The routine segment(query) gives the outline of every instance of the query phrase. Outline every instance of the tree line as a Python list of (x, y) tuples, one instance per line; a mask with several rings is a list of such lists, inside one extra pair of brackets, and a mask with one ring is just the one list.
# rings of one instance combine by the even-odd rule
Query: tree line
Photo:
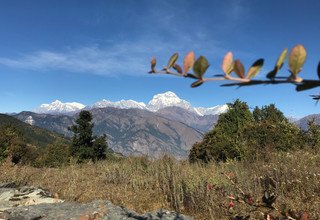
[(0, 129), (0, 162), (9, 157), (12, 163), (19, 164), (30, 164), (34, 166), (40, 167), (44, 166), (49, 167), (55, 167), (68, 164), (72, 160), (81, 163), (89, 160), (95, 162), (99, 160), (107, 159), (107, 157), (112, 157), (113, 151), (108, 147), (106, 135), (98, 136), (93, 135), (93, 131), (92, 131), (94, 124), (92, 121), (92, 114), (88, 111), (83, 111), (80, 112), (73, 126), (69, 127), (69, 130), (73, 132), (72, 140), (65, 142), (58, 142), (50, 144), (45, 147), (38, 147), (28, 143), (25, 138), (25, 134), (21, 133), (17, 127), (13, 124), (4, 125)]

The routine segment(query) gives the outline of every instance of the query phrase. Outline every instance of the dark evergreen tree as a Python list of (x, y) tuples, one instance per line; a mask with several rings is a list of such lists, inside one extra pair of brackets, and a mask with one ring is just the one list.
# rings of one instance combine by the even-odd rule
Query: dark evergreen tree
[(98, 160), (106, 159), (107, 147), (106, 135), (105, 134), (101, 136), (96, 138), (94, 141), (93, 145), (94, 151), (95, 159)]
[(94, 161), (106, 158), (107, 145), (106, 140), (106, 136), (99, 137), (93, 136), (93, 132), (92, 130), (94, 125), (92, 121), (92, 116), (90, 112), (85, 110), (81, 111), (77, 120), (76, 121), (76, 125), (73, 125), (70, 129), (74, 134), (71, 149), (70, 151), (72, 156), (78, 158), (78, 161), (81, 162), (89, 159)]

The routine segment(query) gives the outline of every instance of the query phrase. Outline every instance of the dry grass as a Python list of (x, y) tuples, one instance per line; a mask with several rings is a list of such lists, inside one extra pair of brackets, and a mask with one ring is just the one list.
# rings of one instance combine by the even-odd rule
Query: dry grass
[[(205, 166), (178, 161), (166, 157), (160, 160), (150, 161), (145, 158), (130, 158), (119, 161), (82, 164), (74, 164), (60, 168), (36, 168), (28, 166), (15, 166), (7, 162), (0, 165), (0, 182), (13, 181), (21, 185), (27, 185), (40, 186), (58, 194), (60, 198), (71, 201), (87, 202), (98, 199), (107, 199), (118, 205), (123, 205), (138, 212), (144, 212), (162, 208), (179, 211), (185, 214), (193, 216), (198, 219), (228, 219), (238, 214), (244, 216), (249, 213), (253, 219), (266, 219), (257, 208), (248, 204), (234, 201), (235, 206), (229, 210), (228, 205), (232, 199), (227, 197), (241, 195), (240, 190), (251, 195), (255, 204), (260, 204), (264, 189), (261, 183), (266, 176), (271, 177), (275, 181), (276, 187), (273, 192), (278, 196), (274, 205), (277, 209), (284, 208), (299, 212), (306, 211), (311, 219), (320, 219), (320, 155), (300, 151), (276, 155), (267, 162), (248, 163), (244, 162), (231, 162), (220, 164), (212, 164)], [(227, 174), (231, 180), (221, 173)], [(271, 213), (276, 212), (269, 209)]]

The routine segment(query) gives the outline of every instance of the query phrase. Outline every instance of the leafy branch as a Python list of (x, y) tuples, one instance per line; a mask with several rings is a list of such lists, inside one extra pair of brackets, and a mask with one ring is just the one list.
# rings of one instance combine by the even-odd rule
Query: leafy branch
[[(277, 60), (273, 69), (266, 76), (267, 80), (259, 80), (253, 79), (259, 72), (264, 64), (264, 59), (259, 59), (254, 62), (246, 73), (245, 68), (239, 59), (233, 60), (233, 54), (231, 51), (226, 54), (223, 59), (221, 69), (222, 67), (223, 74), (217, 74), (210, 78), (204, 76), (210, 66), (206, 57), (200, 56), (196, 59), (193, 51), (189, 52), (185, 57), (183, 61), (183, 67), (176, 63), (180, 54), (177, 53), (173, 54), (169, 60), (167, 65), (161, 70), (157, 70), (156, 67), (157, 62), (155, 57), (152, 58), (151, 63), (151, 69), (150, 74), (164, 74), (193, 79), (195, 80), (191, 85), (192, 88), (197, 87), (208, 81), (230, 81), (220, 86), (251, 86), (263, 84), (294, 84), (296, 87), (296, 91), (302, 91), (315, 88), (320, 86), (320, 61), (317, 69), (318, 79), (304, 79), (297, 75), (302, 71), (302, 68), (306, 60), (307, 54), (306, 50), (303, 45), (297, 45), (292, 48), (288, 56), (288, 49), (283, 50)], [(278, 77), (277, 75), (283, 66), (287, 58), (288, 57), (289, 70), (290, 75), (286, 77)], [(320, 100), (320, 95), (312, 95), (313, 99)], [(233, 72), (237, 76), (230, 76)], [(193, 69), (192, 73), (189, 71)]]

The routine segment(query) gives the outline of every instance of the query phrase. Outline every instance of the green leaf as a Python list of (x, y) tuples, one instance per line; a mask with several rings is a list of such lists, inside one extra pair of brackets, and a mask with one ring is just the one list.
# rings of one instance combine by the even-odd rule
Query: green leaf
[(166, 68), (167, 70), (171, 68), (172, 66), (173, 68), (173, 64), (174, 65), (178, 58), (178, 53), (174, 53), (169, 60)]
[(315, 88), (320, 86), (320, 84), (318, 83), (305, 83), (303, 84), (297, 85), (296, 87), (296, 91), (303, 91)]
[(277, 60), (275, 65), (274, 69), (267, 74), (267, 78), (272, 79), (274, 79), (279, 70), (283, 67), (285, 60), (287, 56), (288, 49), (287, 48), (283, 50)]
[(259, 59), (255, 61), (248, 71), (248, 73), (246, 77), (246, 78), (250, 79), (248, 78), (252, 78), (256, 76), (257, 74), (261, 69), (264, 63), (264, 59)]
[(290, 54), (289, 57), (289, 66), (290, 70), (294, 77), (296, 77), (299, 72), (300, 72), (302, 67), (304, 64), (306, 59), (307, 53), (305, 49), (302, 45), (297, 45), (292, 49)]
[(288, 49), (286, 49), (288, 48), (284, 49), (278, 58), (276, 63), (275, 66), (275, 70), (276, 68), (278, 72), (282, 67), (287, 56)]
[(239, 78), (244, 78), (245, 70), (243, 65), (240, 61), (240, 60), (237, 59), (234, 64), (234, 71), (237, 75)]
[(225, 74), (229, 75), (233, 70), (234, 66), (233, 59), (233, 55), (231, 51), (227, 53), (224, 58), (222, 64), (222, 69)]
[(317, 73), (320, 80), (320, 63), (319, 61), (317, 69)]
[(274, 68), (273, 70), (268, 73), (266, 77), (270, 79), (274, 79), (278, 71), (276, 71), (278, 70)]
[(204, 81), (203, 80), (199, 80), (191, 84), (191, 87), (194, 88), (200, 86), (202, 84), (203, 84)]
[(183, 66), (184, 70), (183, 74), (186, 76), (188, 72), (193, 65), (195, 61), (195, 59), (194, 52), (192, 51), (190, 51), (186, 56), (184, 59), (184, 61)]
[(193, 70), (195, 75), (196, 75), (198, 79), (202, 79), (203, 76), (207, 69), (208, 69), (209, 65), (208, 61), (207, 60), (204, 56), (200, 56), (195, 62), (193, 66)]
[(179, 74), (182, 74), (183, 72), (182, 68), (177, 64), (174, 64), (173, 67)]

